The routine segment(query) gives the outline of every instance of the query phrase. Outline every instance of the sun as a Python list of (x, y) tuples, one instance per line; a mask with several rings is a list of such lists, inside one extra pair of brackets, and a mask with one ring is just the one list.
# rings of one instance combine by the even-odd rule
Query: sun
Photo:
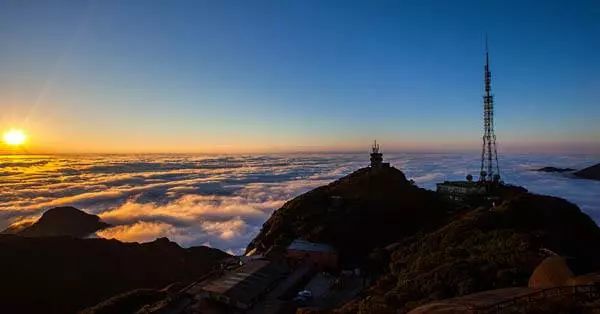
[(12, 129), (4, 133), (3, 138), (4, 142), (8, 145), (17, 146), (24, 144), (27, 138), (26, 134), (21, 130), (16, 129)]

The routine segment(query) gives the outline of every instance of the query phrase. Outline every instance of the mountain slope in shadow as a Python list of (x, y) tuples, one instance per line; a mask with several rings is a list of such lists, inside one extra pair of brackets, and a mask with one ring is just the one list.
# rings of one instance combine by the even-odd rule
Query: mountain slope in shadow
[(205, 247), (182, 248), (164, 237), (148, 243), (123, 243), (116, 240), (98, 239), (81, 239), (70, 237), (24, 237), (16, 235), (0, 235), (0, 268), (3, 272), (0, 288), (0, 309), (5, 313), (72, 313), (97, 303), (117, 294), (140, 288), (160, 288), (175, 282), (188, 283), (205, 274), (229, 255), (219, 250)]

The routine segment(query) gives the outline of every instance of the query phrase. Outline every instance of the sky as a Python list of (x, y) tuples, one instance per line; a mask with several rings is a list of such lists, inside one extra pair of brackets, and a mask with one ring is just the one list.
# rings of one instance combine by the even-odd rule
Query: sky
[(482, 131), (482, 104), (485, 34), (489, 39), (493, 89), (496, 103), (496, 130), (500, 151), (578, 153), (600, 153), (600, 55), (600, 3), (596, 1), (164, 1), (0, 1), (0, 131), (18, 127), (28, 134), (28, 142), (21, 150), (32, 153), (157, 152), (231, 153), (248, 152), (345, 151), (365, 150), (376, 137), (386, 151), (455, 151), (478, 150)]

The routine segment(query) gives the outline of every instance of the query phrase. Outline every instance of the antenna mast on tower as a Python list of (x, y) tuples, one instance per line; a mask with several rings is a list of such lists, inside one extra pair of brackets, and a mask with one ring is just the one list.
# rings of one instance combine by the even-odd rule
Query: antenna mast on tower
[(486, 61), (484, 69), (485, 93), (483, 97), (484, 113), (484, 129), (482, 151), (481, 158), (480, 181), (493, 181), (500, 182), (500, 174), (498, 162), (496, 143), (496, 137), (494, 131), (494, 118), (493, 120), (494, 110), (493, 95), (491, 92), (491, 73), (489, 65), (489, 57), (487, 35), (486, 36), (486, 46), (485, 50), (486, 54)]

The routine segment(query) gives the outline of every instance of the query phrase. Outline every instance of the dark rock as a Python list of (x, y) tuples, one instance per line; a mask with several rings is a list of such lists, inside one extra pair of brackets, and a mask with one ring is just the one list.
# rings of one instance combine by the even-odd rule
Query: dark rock
[(581, 170), (574, 173), (576, 176), (583, 178), (596, 180), (600, 180), (600, 164), (597, 164)]
[(110, 225), (101, 221), (99, 217), (95, 215), (88, 214), (80, 210), (73, 207), (56, 207), (47, 211), (34, 223), (30, 225), (17, 224), (17, 226), (10, 226), (1, 233), (13, 233), (21, 236), (32, 237), (61, 236), (69, 236), (81, 238), (86, 237), (99, 230), (109, 227)]

